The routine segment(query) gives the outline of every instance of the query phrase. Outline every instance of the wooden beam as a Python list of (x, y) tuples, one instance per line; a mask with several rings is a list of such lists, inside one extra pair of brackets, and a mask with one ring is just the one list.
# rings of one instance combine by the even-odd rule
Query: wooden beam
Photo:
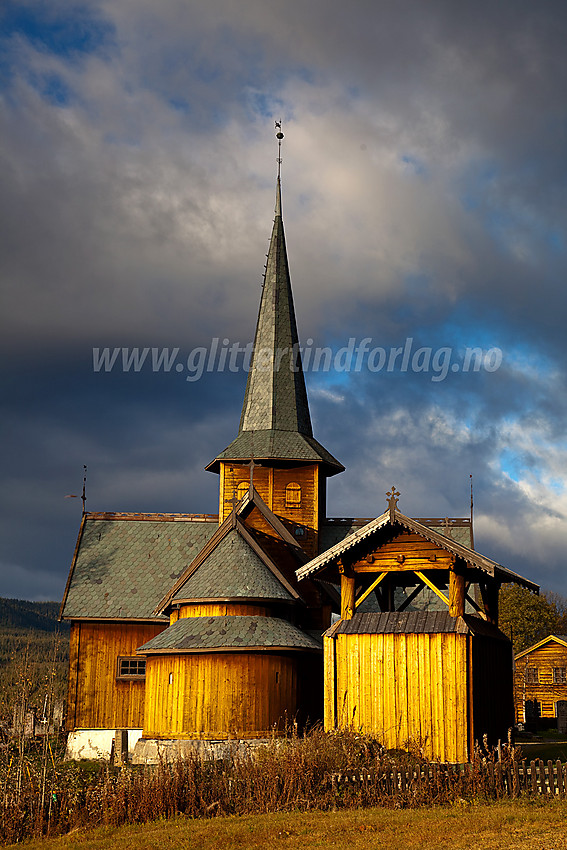
[(500, 582), (494, 579), (485, 581), (480, 583), (481, 592), (485, 615), (488, 622), (498, 626), (499, 612), (498, 599), (500, 586)]
[(351, 619), (355, 609), (355, 595), (356, 577), (352, 571), (339, 562), (339, 570), (341, 574), (341, 619)]
[(449, 612), (452, 617), (464, 616), (465, 610), (466, 581), (465, 576), (466, 565), (456, 560), (454, 566), (450, 569), (449, 592)]
[(426, 577), (423, 573), (419, 571), (415, 571), (415, 574), (448, 606), (451, 604), (447, 596), (435, 586), (431, 580)]
[(377, 578), (361, 596), (356, 600), (355, 604), (355, 608), (359, 606), (370, 594), (378, 585), (385, 577), (387, 574), (386, 572), (382, 572)]
[(412, 591), (408, 597), (404, 600), (397, 610), (402, 613), (413, 601), (419, 594), (423, 589), (422, 585), (418, 584)]

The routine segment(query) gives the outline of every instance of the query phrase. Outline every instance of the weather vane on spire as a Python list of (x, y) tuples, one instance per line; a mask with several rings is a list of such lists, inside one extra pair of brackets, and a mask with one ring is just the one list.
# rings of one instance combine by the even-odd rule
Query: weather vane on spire
[(281, 120), (279, 121), (275, 121), (275, 128), (278, 132), (276, 133), (276, 137), (278, 141), (278, 156), (277, 160), (278, 166), (278, 180), (280, 177), (281, 165), (282, 161), (281, 154), (281, 143), (284, 136), (282, 129), (282, 124)]

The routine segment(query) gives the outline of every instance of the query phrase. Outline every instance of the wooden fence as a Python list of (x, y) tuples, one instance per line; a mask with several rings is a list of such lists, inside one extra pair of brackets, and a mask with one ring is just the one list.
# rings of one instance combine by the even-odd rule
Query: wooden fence
[(376, 800), (399, 797), (435, 800), (480, 796), (494, 799), (515, 798), (520, 796), (567, 797), (567, 763), (538, 760), (528, 761), (480, 761), (470, 764), (428, 764), (407, 768), (393, 767), (374, 771), (360, 770), (331, 774), (329, 779), (337, 797), (361, 796)]

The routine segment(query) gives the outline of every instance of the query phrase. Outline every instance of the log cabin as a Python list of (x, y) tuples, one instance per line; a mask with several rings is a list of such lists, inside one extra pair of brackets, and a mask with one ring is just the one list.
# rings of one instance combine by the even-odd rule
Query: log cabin
[(516, 722), (536, 726), (540, 720), (545, 724), (554, 725), (564, 719), (567, 708), (567, 635), (549, 635), (541, 641), (517, 654), (515, 658), (514, 683), (514, 694)]
[[(84, 513), (59, 616), (72, 623), (67, 720), (68, 757), (109, 757), (118, 729), (122, 748), (140, 762), (167, 745), (207, 741), (256, 740), (283, 731), (288, 722), (303, 724), (323, 716), (328, 729), (351, 724), (379, 736), (387, 746), (403, 747), (418, 739), (428, 755), (439, 760), (467, 761), (475, 734), (501, 732), (512, 721), (511, 647), (497, 628), (497, 592), (501, 581), (516, 581), (537, 590), (536, 586), (473, 551), (470, 518), (410, 520), (394, 508), (377, 520), (326, 517), (326, 480), (345, 468), (313, 435), (298, 338), (282, 216), (281, 181), (278, 167), (275, 211), (249, 373), (237, 437), (205, 467), (219, 476), (219, 515), (190, 514)], [(482, 604), (475, 602), (472, 586), (480, 588)]]

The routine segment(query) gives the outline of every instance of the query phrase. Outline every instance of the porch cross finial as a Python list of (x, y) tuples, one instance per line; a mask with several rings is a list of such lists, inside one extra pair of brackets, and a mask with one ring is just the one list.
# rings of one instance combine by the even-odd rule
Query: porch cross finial
[(388, 501), (388, 505), (390, 513), (390, 518), (392, 522), (394, 519), (394, 512), (397, 506), (398, 500), (399, 495), (400, 497), (400, 492), (396, 490), (395, 486), (393, 484), (391, 490), (386, 493)]

